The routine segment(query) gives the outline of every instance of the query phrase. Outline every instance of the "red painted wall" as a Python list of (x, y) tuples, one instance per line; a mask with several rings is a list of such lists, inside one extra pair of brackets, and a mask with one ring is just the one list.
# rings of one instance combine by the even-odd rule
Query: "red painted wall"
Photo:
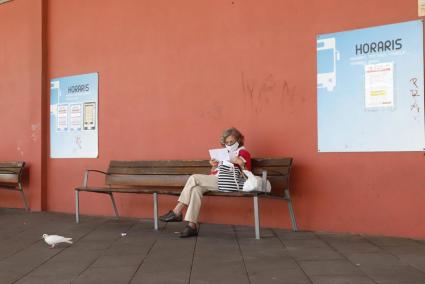
[[(44, 159), (42, 142), (45, 138), (42, 134), (44, 130), (42, 123), (43, 78), (42, 43), (42, 0), (23, 1), (18, 0), (0, 5), (0, 94), (1, 98), (0, 107), (0, 127), (1, 131), (0, 146), (0, 160), (5, 161), (21, 160), (26, 162), (30, 170), (26, 183), (25, 192), (33, 210), (41, 210), (44, 193), (42, 171), (42, 164)], [(0, 207), (22, 207), (23, 203), (18, 192), (0, 190)]]
[[(51, 78), (99, 71), (99, 159), (48, 159), (44, 169), (46, 173), (46, 210), (74, 213), (74, 186), (81, 184), (84, 168), (105, 169), (111, 159), (207, 159), (207, 149), (218, 146), (218, 137), (224, 128), (235, 125), (245, 134), (248, 148), (257, 157), (293, 156), (295, 160), (292, 188), (296, 216), (301, 229), (421, 237), (425, 237), (425, 228), (422, 224), (425, 211), (421, 201), (425, 200), (425, 176), (422, 172), (423, 153), (317, 153), (316, 86), (316, 34), (326, 33), (417, 19), (417, 1), (392, 0), (358, 1), (316, 0), (256, 1), (252, 0), (170, 1), (163, 0), (153, 1), (56, 0), (45, 2), (47, 10), (46, 42), (47, 62), (47, 78)], [(200, 221), (222, 223), (253, 224), (251, 200), (205, 198)], [(290, 227), (286, 203), (278, 200), (261, 201), (262, 226)], [(117, 204), (123, 216), (150, 217), (152, 210), (151, 196), (120, 196)], [(81, 208), (83, 214), (112, 215), (112, 209), (108, 197), (82, 193)], [(176, 197), (160, 197), (160, 211), (165, 211), (175, 204)], [(22, 134), (9, 127), (11, 136), (5, 145), (13, 149)], [(10, 56), (31, 57), (33, 49), (12, 51)], [(14, 0), (18, 13), (25, 13), (24, 0)], [(13, 206), (19, 202), (11, 197), (0, 206)], [(31, 94), (25, 94), (22, 99), (30, 108)], [(5, 71), (20, 73), (10, 63)], [(21, 158), (11, 152), (9, 159)], [(9, 113), (7, 117), (15, 118), (17, 113)], [(5, 101), (13, 103), (14, 99), (7, 97)], [(17, 36), (10, 35), (11, 39), (18, 41)], [(19, 73), (10, 77), (19, 79)], [(0, 25), (5, 21), (0, 15)]]

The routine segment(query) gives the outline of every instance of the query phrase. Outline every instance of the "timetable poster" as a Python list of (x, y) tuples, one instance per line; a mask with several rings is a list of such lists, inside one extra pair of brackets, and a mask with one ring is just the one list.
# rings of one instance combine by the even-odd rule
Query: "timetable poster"
[(98, 158), (98, 73), (86, 74), (52, 79), (50, 86), (50, 158)]
[(318, 152), (382, 152), (405, 151), (425, 151), (425, 144), (423, 42), (423, 20), (412, 21), (319, 35), (317, 39), (317, 108)]

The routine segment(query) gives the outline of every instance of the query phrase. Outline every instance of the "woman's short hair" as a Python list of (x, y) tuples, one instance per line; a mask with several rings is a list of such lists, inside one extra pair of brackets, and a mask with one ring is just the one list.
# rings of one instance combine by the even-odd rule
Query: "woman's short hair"
[(225, 146), (225, 141), (227, 137), (231, 136), (235, 137), (236, 140), (239, 144), (239, 146), (243, 146), (244, 144), (244, 137), (241, 132), (237, 129), (233, 127), (232, 127), (223, 131), (222, 136), (221, 134), (220, 141), (221, 145)]

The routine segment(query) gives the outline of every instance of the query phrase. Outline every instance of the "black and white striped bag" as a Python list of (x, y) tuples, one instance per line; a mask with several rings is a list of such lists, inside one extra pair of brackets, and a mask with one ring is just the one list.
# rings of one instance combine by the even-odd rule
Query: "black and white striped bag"
[(242, 191), (243, 186), (246, 179), (243, 173), (239, 167), (220, 164), (218, 168), (218, 187), (220, 191), (227, 191), (225, 192), (234, 191)]

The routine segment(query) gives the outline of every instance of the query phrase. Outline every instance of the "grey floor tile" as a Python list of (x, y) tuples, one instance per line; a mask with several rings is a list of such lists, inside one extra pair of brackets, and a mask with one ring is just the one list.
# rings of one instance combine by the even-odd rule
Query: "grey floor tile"
[(317, 232), (316, 233), (315, 231), (316, 236), (317, 236), (321, 239), (327, 240), (330, 241), (360, 241), (365, 239), (363, 235), (358, 234), (340, 233)]
[(338, 275), (318, 275), (310, 277), (313, 283), (314, 284), (373, 284), (377, 283), (366, 276), (350, 275), (346, 276), (346, 275), (342, 276)]
[(44, 284), (48, 283), (61, 284), (69, 284), (72, 279), (72, 278), (67, 277), (63, 277), (63, 279), (61, 275), (56, 275), (50, 274), (52, 275), (41, 275), (29, 276), (15, 283), (24, 284)]
[(414, 246), (410, 245), (408, 246), (391, 246), (383, 247), (383, 251), (387, 252), (388, 253), (396, 255), (411, 254), (421, 254), (421, 255), (425, 254), (425, 246)]
[(236, 231), (238, 243), (242, 254), (246, 269), (250, 278), (261, 279), (264, 281), (271, 281), (274, 279), (282, 279), (285, 273), (290, 270), (299, 270), (301, 273), (299, 266), (289, 254), (286, 248), (279, 239), (273, 234), (269, 237), (258, 240), (250, 238), (246, 238), (246, 234), (242, 233), (239, 227)]
[(343, 240), (332, 240), (334, 241), (329, 241), (329, 245), (338, 251), (344, 254), (358, 252), (356, 253), (378, 252), (382, 252), (381, 248), (371, 243), (366, 240), (355, 240), (351, 241)]
[(293, 248), (320, 248), (331, 249), (331, 248), (327, 243), (322, 240), (318, 239), (296, 239), (294, 240), (282, 240), (282, 242), (288, 249)]
[[(190, 283), (248, 283), (248, 276), (245, 267), (243, 258), (241, 254), (234, 230), (232, 226), (214, 225), (202, 224), (200, 235), (197, 239), (191, 274)], [(222, 232), (222, 234), (217, 234), (217, 231)]]
[(189, 283), (189, 278), (188, 274), (186, 270), (177, 270), (179, 269), (172, 270), (167, 268), (160, 272), (161, 273), (155, 272), (151, 272), (147, 271), (142, 274), (139, 274), (135, 277), (134, 277), (130, 283), (135, 284), (147, 284), (145, 283), (154, 284), (184, 284)]
[(314, 232), (302, 231), (293, 232), (293, 231), (278, 229), (273, 229), (274, 232), (283, 240), (305, 239), (317, 239), (317, 237), (315, 233)]
[[(365, 237), (371, 242), (377, 245), (382, 247), (393, 246), (418, 246), (422, 245), (421, 243), (416, 240), (406, 238), (388, 237), (369, 236)], [(425, 249), (425, 245), (423, 245), (424, 247)]]
[(66, 280), (70, 281), (76, 277), (90, 266), (90, 265), (99, 255), (93, 251), (79, 252), (67, 250), (54, 257), (50, 259), (42, 265), (31, 271), (28, 275), (21, 279), (18, 283), (26, 283), (30, 280), (27, 279), (50, 279), (54, 276), (61, 280)]
[(311, 284), (310, 279), (303, 273), (301, 269), (296, 269), (282, 270), (275, 269), (269, 270), (261, 271), (257, 273), (250, 274), (249, 277), (250, 283), (255, 284), (266, 284), (270, 283), (289, 284)]
[(115, 283), (119, 284), (124, 283), (129, 283), (134, 274), (137, 269), (137, 266), (132, 267), (130, 266), (126, 266), (124, 267), (115, 267), (113, 270), (109, 267), (91, 267), (85, 271), (74, 280), (71, 282), (76, 284), (87, 283)]
[(365, 266), (369, 267), (384, 266), (386, 267), (391, 266), (396, 266), (400, 265), (400, 259), (397, 257), (393, 255), (384, 252), (380, 252), (378, 253), (355, 253), (347, 254), (346, 257), (353, 263), (358, 266)]
[(411, 265), (413, 267), (425, 273), (425, 254), (408, 254), (404, 255), (398, 255), (398, 256), (403, 264)]
[(141, 261), (139, 269), (132, 279), (131, 283), (188, 283), (190, 276), (194, 250), (196, 242), (196, 238), (182, 239), (175, 233), (183, 228), (180, 224), (173, 224), (169, 223), (153, 245), (146, 258)]
[(379, 266), (381, 267), (375, 267), (363, 266), (359, 267), (372, 279), (379, 283), (403, 284), (418, 283), (425, 283), (425, 274), (410, 266), (404, 265), (399, 266), (385, 267)]
[(406, 264), (397, 257), (393, 255), (385, 253), (357, 253), (346, 255), (358, 268), (375, 281), (381, 283), (415, 283), (423, 281), (425, 284), (425, 273), (415, 267)]
[(357, 266), (346, 260), (321, 260), (317, 261), (300, 261), (299, 263), (302, 268), (306, 274), (310, 276), (325, 275), (364, 275), (364, 273), (359, 270)]
[(122, 254), (118, 255), (102, 255), (96, 259), (96, 261), (90, 266), (93, 267), (108, 267), (112, 268), (126, 266), (138, 266), (141, 262), (145, 256), (146, 255), (140, 254)]
[(331, 260), (344, 259), (344, 257), (342, 256), (337, 252), (331, 249), (327, 248), (310, 248), (300, 247), (294, 248), (290, 247), (292, 248), (288, 248), (288, 251), (291, 256), (295, 259), (299, 261), (306, 260)]

